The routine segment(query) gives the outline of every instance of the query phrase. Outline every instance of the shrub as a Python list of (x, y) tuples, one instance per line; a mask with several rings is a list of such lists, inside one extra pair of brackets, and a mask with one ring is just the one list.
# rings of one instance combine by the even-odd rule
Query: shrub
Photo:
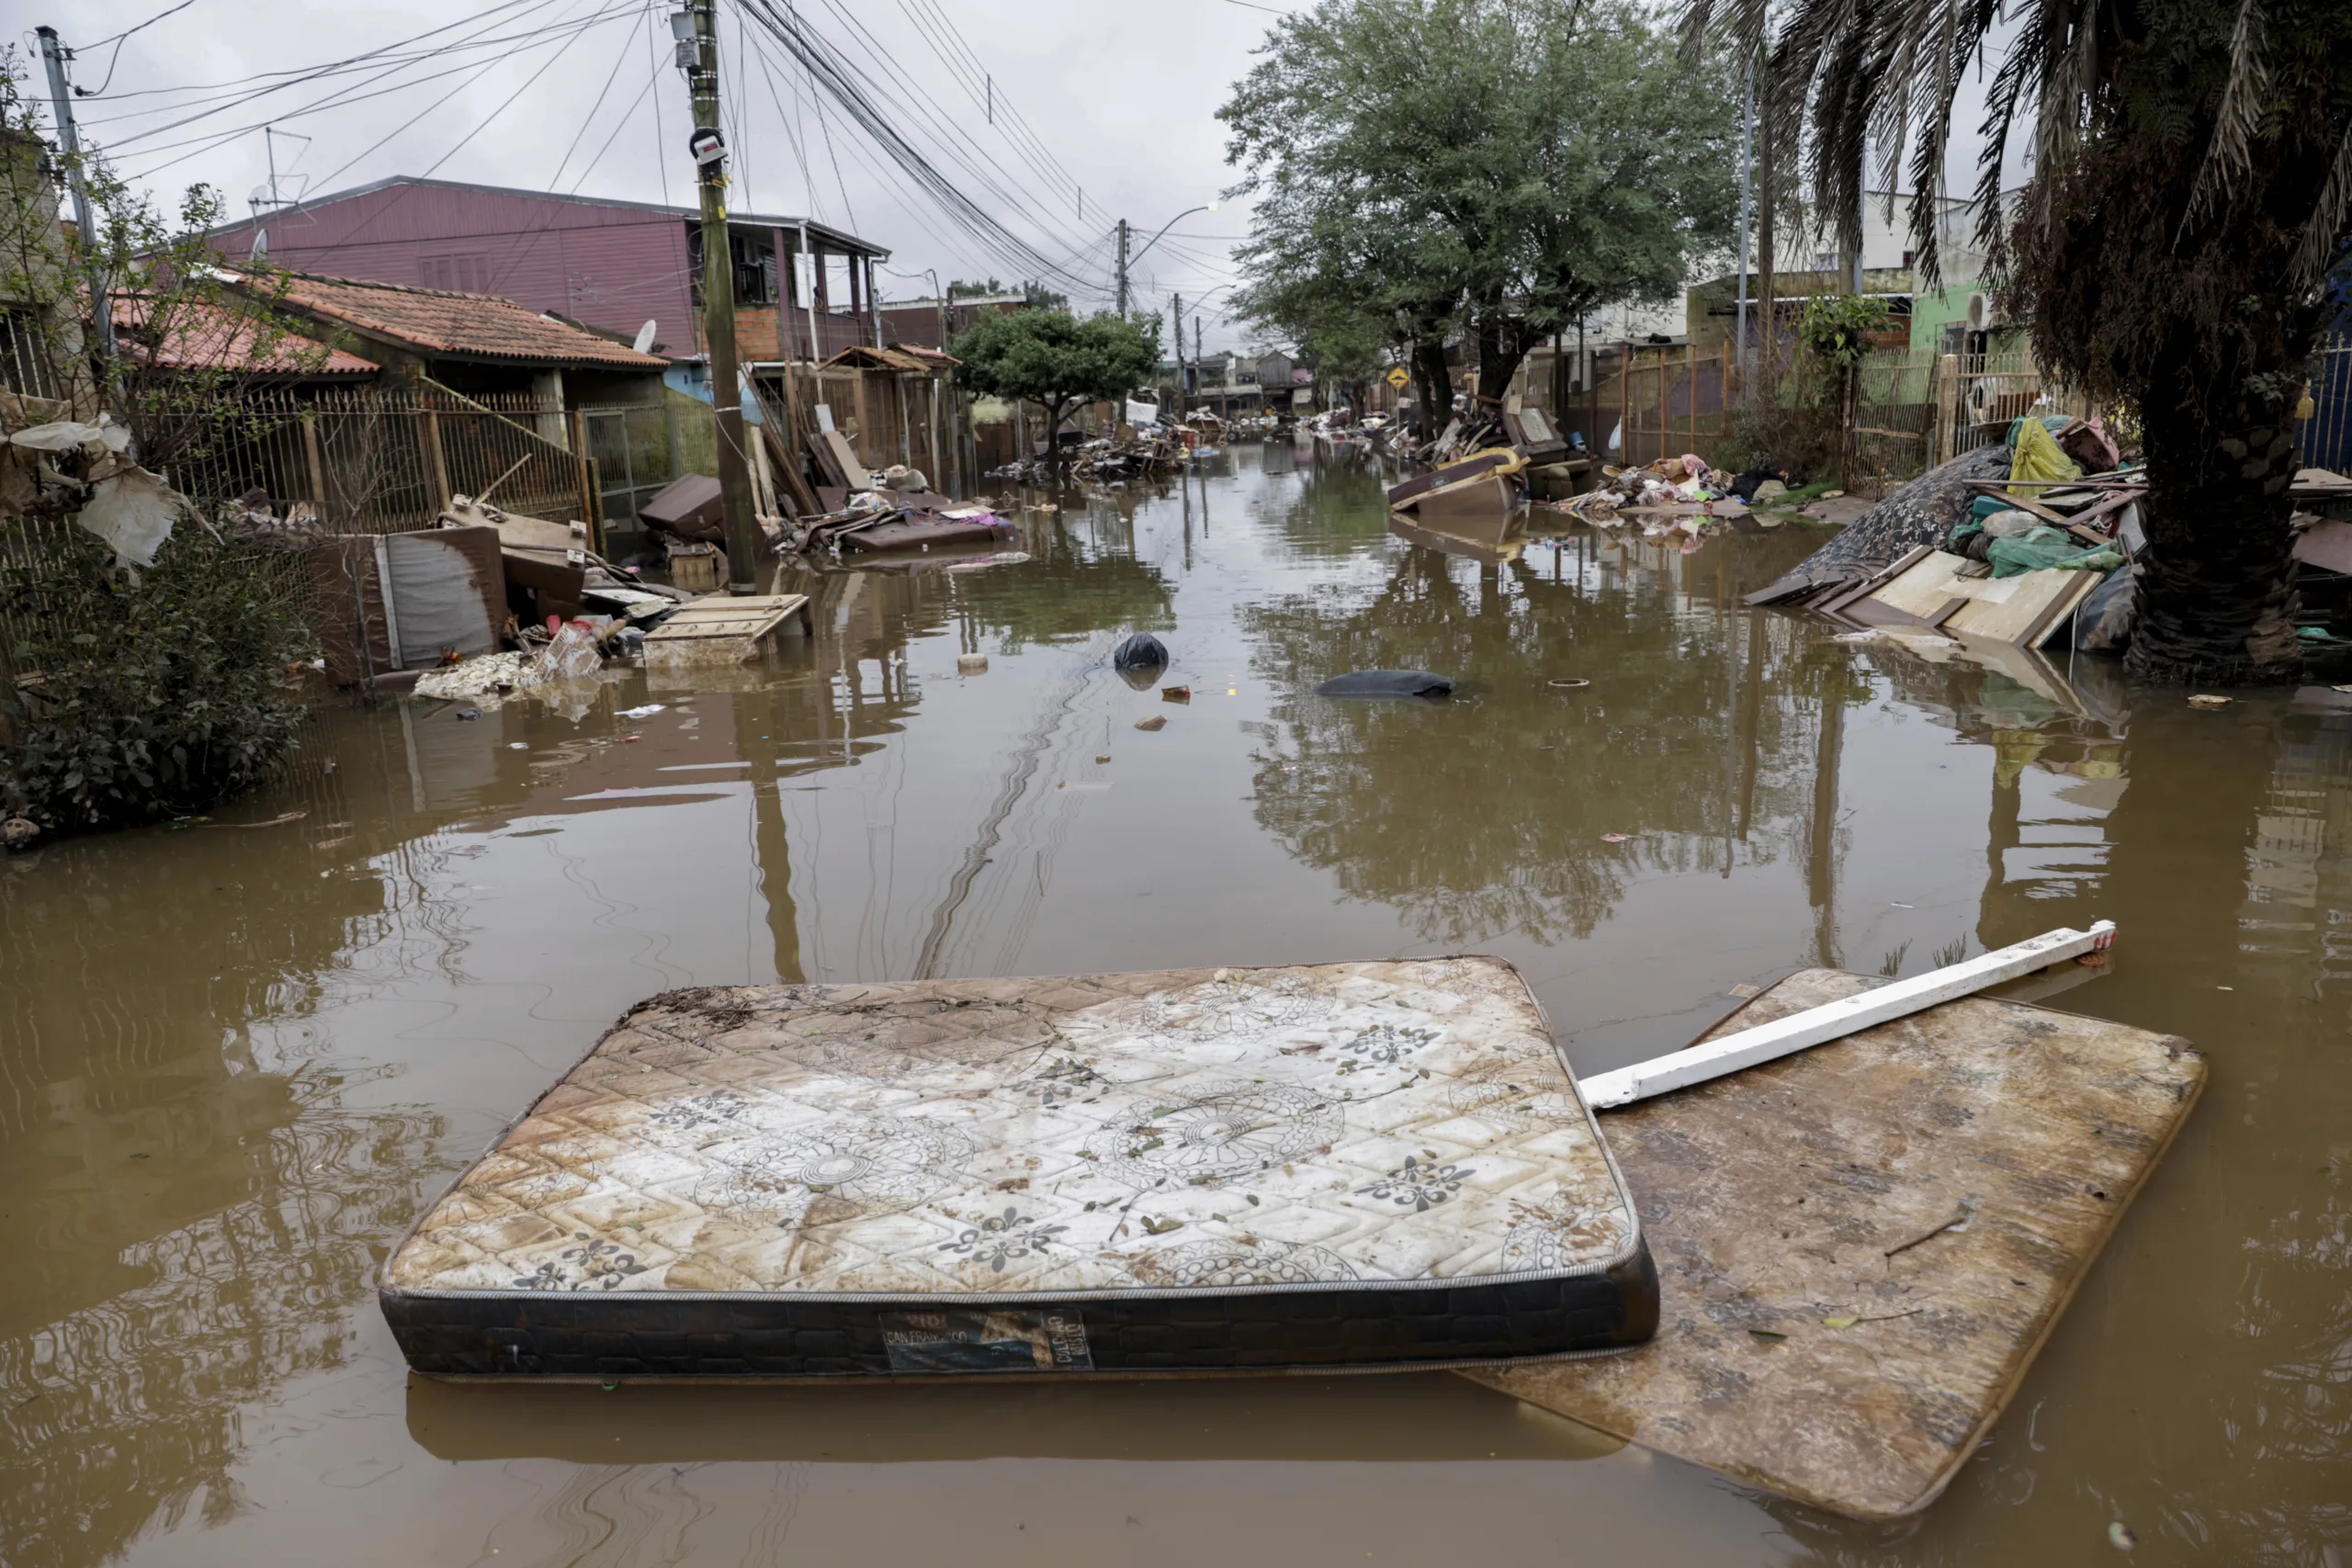
[(109, 548), (76, 529), (37, 568), (12, 568), (4, 589), (20, 630), (0, 673), (12, 662), (19, 679), (1, 679), (0, 804), (55, 831), (115, 827), (200, 811), (254, 784), (293, 747), (304, 710), (287, 692), (288, 668), (307, 657), (311, 647), (288, 586), (290, 558), (242, 542), (218, 540), (200, 525), (184, 521), (141, 580), (117, 570)]

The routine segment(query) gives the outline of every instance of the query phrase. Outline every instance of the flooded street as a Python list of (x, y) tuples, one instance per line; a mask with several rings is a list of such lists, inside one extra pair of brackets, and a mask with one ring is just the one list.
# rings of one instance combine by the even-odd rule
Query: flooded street
[[(0, 1560), (14, 1568), (100, 1564), (1402, 1563), (1459, 1559), (1686, 1563), (2052, 1564), (2122, 1559), (2107, 1532), (2123, 1520), (2138, 1562), (2352, 1562), (2352, 697), (2263, 692), (2216, 713), (2024, 654), (2002, 673), (1738, 605), (1822, 540), (1793, 528), (1677, 547), (1564, 527), (1558, 541), (1392, 536), (1374, 471), (1288, 444), (1238, 448), (1187, 484), (1078, 496), (1025, 520), (1024, 564), (844, 572), (781, 586), (816, 594), (817, 633), (741, 671), (616, 680), (578, 716), (520, 699), (468, 722), (439, 703), (322, 707), (290, 777), (200, 825), (72, 840), (0, 864), (0, 1202), (19, 1261), (0, 1281)], [(409, 1377), (375, 1304), (374, 1272), (420, 1211), (635, 1000), (676, 986), (1080, 972), (1491, 952), (1524, 972), (1583, 1074), (1671, 1050), (1732, 1010), (1733, 991), (1815, 964), (1901, 976), (2099, 917), (2121, 927), (2112, 964), (2022, 982), (2008, 993), (2192, 1039), (2211, 1059), (2210, 1089), (1980, 1451), (1938, 1505), (1902, 1526), (1860, 1525), (1751, 1492), (1443, 1374), (1061, 1387), (624, 1388), (440, 1385)], [(1434, 669), (1465, 683), (1450, 704), (1317, 700), (1318, 681), (1364, 666)], [(1188, 704), (1128, 686), (1108, 654), (1133, 629), (1162, 637)]]

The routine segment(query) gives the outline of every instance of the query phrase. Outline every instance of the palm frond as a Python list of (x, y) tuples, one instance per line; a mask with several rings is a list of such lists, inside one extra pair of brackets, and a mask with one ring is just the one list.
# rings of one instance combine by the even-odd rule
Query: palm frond
[(2290, 265), (2298, 286), (2315, 288), (2334, 268), (2342, 249), (2347, 226), (2352, 226), (2352, 129), (2339, 144), (2312, 213), (2301, 231)]
[(2258, 134), (2262, 102), (2271, 82), (2262, 56), (2266, 17), (2259, 0), (2242, 0), (2233, 28), (2230, 66), (2211, 139), (2199, 167), (2181, 229), (2182, 233), (2208, 215), (2229, 195), (2233, 185), (2253, 172), (2253, 145)]

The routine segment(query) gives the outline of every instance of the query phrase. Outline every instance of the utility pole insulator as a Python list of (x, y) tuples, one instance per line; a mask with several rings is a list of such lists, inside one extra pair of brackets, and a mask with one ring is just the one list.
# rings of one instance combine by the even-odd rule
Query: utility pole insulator
[(695, 131), (689, 147), (695, 161), (700, 197), (705, 341), (717, 426), (717, 458), (729, 568), (729, 592), (748, 595), (755, 589), (754, 566), (761, 536), (752, 510), (734, 322), (734, 265), (725, 203), (725, 145), (716, 128), (723, 123), (719, 105), (715, 0), (692, 0), (686, 10), (673, 18), (673, 32), (684, 19), (691, 24), (694, 58), (689, 72)]

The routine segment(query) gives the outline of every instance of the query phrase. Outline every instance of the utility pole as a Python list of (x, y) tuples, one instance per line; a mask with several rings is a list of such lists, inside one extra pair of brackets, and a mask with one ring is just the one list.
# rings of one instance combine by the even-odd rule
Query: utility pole
[(1117, 224), (1116, 306), (1119, 316), (1124, 320), (1127, 316), (1129, 299), (1128, 261), (1129, 228), (1127, 220), (1121, 219)]
[(735, 337), (732, 256), (725, 202), (725, 144), (720, 130), (719, 83), (715, 0), (689, 0), (684, 18), (690, 21), (692, 51), (679, 51), (689, 83), (695, 125), (690, 141), (700, 188), (704, 327), (717, 426), (717, 460), (729, 570), (728, 592), (747, 595), (755, 589), (754, 564), (758, 540), (744, 443), (744, 423)]
[(1176, 368), (1175, 408), (1180, 420), (1186, 412), (1187, 393), (1185, 375), (1182, 313), (1181, 294), (1172, 295), (1171, 312), (1174, 321), (1174, 349)]
[(74, 51), (62, 45), (54, 28), (44, 26), (36, 29), (51, 91), (56, 132), (65, 163), (74, 203), (78, 235), (89, 274), (92, 323), (100, 356), (111, 363), (116, 355), (108, 282), (98, 251), (100, 238), (82, 166), (67, 68)]

